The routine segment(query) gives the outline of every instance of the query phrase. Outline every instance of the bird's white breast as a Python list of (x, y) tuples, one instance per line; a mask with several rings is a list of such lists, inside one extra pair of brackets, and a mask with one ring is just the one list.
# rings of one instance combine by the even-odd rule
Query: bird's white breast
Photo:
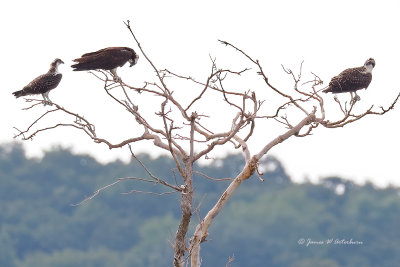
[(366, 65), (365, 68), (365, 70), (366, 68), (365, 73), (372, 73), (373, 67), (370, 63), (369, 65)]
[(53, 75), (57, 75), (61, 73), (58, 71), (58, 67), (57, 67), (55, 68), (54, 69)]

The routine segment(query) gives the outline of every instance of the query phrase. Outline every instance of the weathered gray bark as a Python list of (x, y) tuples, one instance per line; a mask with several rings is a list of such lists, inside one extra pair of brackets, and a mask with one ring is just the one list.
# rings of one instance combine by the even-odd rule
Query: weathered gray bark
[(180, 222), (178, 229), (176, 233), (174, 251), (175, 249), (174, 260), (174, 267), (183, 267), (185, 262), (184, 260), (184, 256), (186, 248), (185, 237), (186, 237), (192, 214), (193, 186), (192, 187), (193, 167), (193, 162), (187, 158), (184, 163), (184, 171), (185, 175), (184, 180), (184, 189), (181, 194), (181, 213), (182, 211)]
[(222, 209), (226, 203), (242, 182), (250, 177), (256, 169), (259, 161), (271, 148), (280, 143), (295, 135), (304, 127), (316, 121), (315, 110), (291, 129), (276, 138), (269, 143), (257, 154), (252, 157), (246, 164), (241, 172), (230, 184), (214, 206), (197, 226), (195, 232), (192, 237), (190, 246), (191, 260), (191, 267), (197, 267), (201, 265), (200, 252), (200, 245), (208, 235), (208, 230), (212, 222)]

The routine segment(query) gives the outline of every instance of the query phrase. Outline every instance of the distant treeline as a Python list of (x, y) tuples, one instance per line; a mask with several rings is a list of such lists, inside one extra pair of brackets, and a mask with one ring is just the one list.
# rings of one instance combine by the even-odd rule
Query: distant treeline
[[(107, 189), (91, 200), (79, 206), (73, 206), (92, 194), (97, 189), (111, 183), (121, 177), (132, 177), (151, 178), (134, 159), (128, 164), (118, 161), (103, 165), (90, 156), (72, 154), (69, 150), (57, 149), (47, 152), (42, 159), (27, 159), (21, 144), (2, 144), (0, 148), (0, 266), (46, 267), (71, 266), (99, 267), (106, 266), (172, 266), (173, 249), (172, 245), (180, 214), (180, 194), (151, 195), (142, 193), (121, 194), (134, 190), (161, 193), (170, 191), (160, 185), (131, 180), (123, 181)], [(270, 156), (263, 163), (265, 183), (254, 177), (242, 184), (210, 229), (208, 241), (202, 245), (203, 266), (225, 266), (230, 258), (235, 257), (230, 266), (266, 266), (298, 267), (321, 266), (331, 267), (348, 266), (400, 266), (400, 197), (398, 188), (377, 189), (371, 184), (360, 186), (337, 177), (328, 178), (318, 185), (307, 183), (293, 184), (278, 160)], [(229, 181), (213, 181), (198, 175), (194, 178), (196, 194), (195, 207), (190, 233), (227, 186)], [(230, 155), (214, 164), (195, 167), (212, 178), (234, 177), (244, 164), (242, 155)], [(181, 180), (170, 157), (151, 159), (149, 155), (142, 154), (138, 156), (154, 174), (170, 182), (180, 184)]]

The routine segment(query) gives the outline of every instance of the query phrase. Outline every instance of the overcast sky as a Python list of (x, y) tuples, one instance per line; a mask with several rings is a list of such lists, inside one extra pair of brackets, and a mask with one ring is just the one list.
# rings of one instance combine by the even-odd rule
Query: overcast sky
[[(131, 118), (107, 98), (100, 82), (87, 72), (71, 72), (71, 60), (84, 53), (110, 46), (128, 46), (138, 51), (137, 47), (122, 21), (129, 19), (136, 34), (146, 52), (160, 69), (166, 68), (204, 80), (210, 69), (210, 55), (216, 58), (221, 67), (228, 68), (252, 67), (240, 55), (218, 43), (218, 39), (226, 40), (240, 47), (262, 63), (271, 82), (279, 88), (290, 87), (290, 78), (282, 72), (281, 64), (296, 70), (304, 59), (303, 76), (311, 76), (311, 72), (318, 74), (326, 83), (345, 68), (360, 66), (371, 56), (376, 60), (372, 83), (367, 91), (360, 92), (361, 102), (356, 105), (360, 111), (372, 105), (388, 106), (400, 90), (398, 82), (400, 55), (399, 18), (400, 1), (205, 1), (192, 1), (8, 1), (2, 4), (0, 20), (2, 39), (0, 54), (1, 62), (2, 89), (0, 93), (0, 142), (11, 142), (16, 132), (13, 127), (22, 129), (30, 124), (46, 108), (42, 107), (31, 111), (21, 111), (27, 105), (22, 98), (16, 100), (11, 93), (22, 88), (34, 78), (47, 71), (51, 61), (58, 57), (67, 63), (60, 68), (64, 78), (58, 88), (50, 93), (51, 100), (82, 115), (96, 123), (97, 129), (102, 136), (118, 141), (138, 133)], [(306, 138), (294, 138), (274, 148), (270, 153), (282, 161), (288, 173), (298, 181), (307, 177), (313, 180), (330, 175), (338, 175), (360, 182), (371, 180), (380, 185), (391, 183), (400, 185), (399, 165), (400, 131), (400, 105), (395, 110), (383, 116), (368, 117), (347, 127), (331, 130), (322, 128), (315, 131), (314, 135)], [(62, 129), (48, 132), (24, 143), (30, 156), (37, 156), (45, 149), (60, 144), (77, 152), (90, 153), (103, 162), (117, 158), (127, 159), (129, 155), (127, 149), (109, 151), (105, 145), (94, 144), (84, 134), (73, 130)], [(127, 65), (118, 71), (124, 82), (139, 86), (154, 76), (143, 56), (140, 54), (139, 63), (130, 69)], [(255, 140), (249, 144), (251, 152), (256, 154), (261, 146), (285, 130), (281, 127), (260, 124), (260, 128)], [(254, 75), (242, 85), (246, 89), (265, 90)], [(190, 86), (177, 86), (174, 91), (192, 97)], [(152, 107), (152, 102), (144, 97), (139, 106), (143, 111)], [(148, 144), (133, 147), (137, 152), (144, 151), (155, 153)], [(328, 107), (334, 103), (331, 95), (324, 95)], [(229, 114), (221, 114), (216, 124), (224, 124), (224, 116), (231, 118)], [(209, 156), (221, 156), (227, 151), (219, 151)], [(199, 111), (205, 114), (208, 107), (199, 106)], [(48, 120), (49, 124), (64, 117), (56, 117)]]

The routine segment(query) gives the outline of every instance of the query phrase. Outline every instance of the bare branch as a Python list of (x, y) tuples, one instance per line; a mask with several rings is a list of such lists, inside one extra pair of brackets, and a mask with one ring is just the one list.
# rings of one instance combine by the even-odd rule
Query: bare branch
[(231, 262), (232, 264), (235, 259), (235, 257), (233, 254), (232, 257), (229, 257), (228, 261), (225, 267), (229, 267), (231, 264)]
[[(69, 126), (86, 131), (84, 132), (93, 138), (96, 137), (94, 125), (92, 124), (86, 119), (84, 117), (70, 111), (69, 111), (55, 103), (51, 103), (57, 108), (47, 111), (40, 116), (29, 126), (25, 129), (27, 130), (21, 131), (14, 127), (16, 129), (20, 132), (19, 134), (14, 136), (14, 138), (18, 137), (22, 135), (24, 140), (32, 139), (35, 135), (43, 131), (54, 129), (61, 126)], [(27, 137), (25, 136), (31, 129), (34, 126), (46, 116), (49, 114), (58, 111), (62, 111), (69, 115), (73, 116), (75, 118), (74, 123), (59, 123), (53, 126), (47, 127), (37, 130), (31, 134)], [(29, 107), (29, 109), (35, 106), (36, 105)]]
[(180, 172), (181, 176), (185, 179), (185, 175), (180, 163), (175, 154), (172, 145), (172, 137), (173, 123), (172, 121), (169, 129), (168, 129), (166, 113), (165, 112), (165, 106), (168, 101), (168, 99), (164, 99), (166, 100), (161, 104), (161, 114), (163, 121), (167, 139), (168, 143), (169, 150), (174, 160), (179, 172)]
[(284, 93), (272, 85), (269, 81), (263, 70), (263, 69), (259, 61), (253, 59), (247, 54), (244, 51), (229, 43), (228, 42), (219, 40), (223, 45), (229, 46), (235, 49), (245, 56), (258, 67), (258, 74), (262, 76), (266, 84), (274, 91), (283, 97), (288, 98), (296, 107), (307, 115), (309, 115), (309, 113), (301, 106), (294, 100), (292, 96)]
[(119, 178), (115, 181), (112, 183), (98, 189), (91, 195), (87, 197), (80, 202), (75, 204), (71, 204), (71, 206), (79, 206), (91, 200), (98, 195), (98, 194), (106, 189), (115, 185), (122, 181), (131, 180), (139, 180), (148, 182), (152, 182), (153, 181), (145, 180), (140, 178), (134, 177), (127, 177), (123, 178)]
[(164, 80), (162, 76), (151, 60), (149, 58), (145, 52), (144, 51), (142, 47), (132, 30), (130, 25), (130, 21), (128, 20), (125, 22), (124, 23), (125, 25), (131, 34), (139, 48), (142, 53), (146, 59), (152, 67), (156, 74), (163, 87), (163, 88), (168, 95), (172, 94), (171, 93), (164, 82)]
[(279, 136), (266, 145), (255, 157), (257, 161), (261, 159), (271, 148), (280, 143), (284, 141), (290, 137), (299, 133), (302, 128), (307, 125), (311, 124), (311, 123), (316, 121), (316, 115), (315, 117), (316, 110), (315, 106), (314, 109), (312, 113), (304, 118), (304, 119), (295, 126), (293, 127), (284, 134)]
[(194, 171), (194, 173), (204, 177), (204, 178), (214, 181), (228, 181), (234, 179), (232, 178), (213, 178), (203, 173), (198, 171)]
[(133, 153), (131, 145), (129, 145), (129, 149), (131, 153), (131, 155), (142, 167), (151, 178), (157, 183), (159, 183), (163, 185), (171, 188), (177, 191), (182, 191), (182, 188), (172, 185), (168, 183), (156, 176), (151, 173), (150, 171), (141, 160), (137, 158), (135, 154)]
[(295, 135), (305, 126), (316, 120), (315, 113), (317, 108), (314, 108), (313, 112), (291, 129), (286, 132), (285, 134), (281, 135), (273, 140), (268, 144), (257, 154), (247, 161), (245, 167), (241, 172), (230, 184), (214, 206), (197, 226), (195, 232), (190, 241), (190, 253), (192, 253), (191, 262), (191, 266), (199, 266), (200, 256), (199, 258), (200, 244), (208, 235), (208, 229), (216, 216), (217, 216), (228, 200), (244, 180), (248, 179), (257, 169), (258, 163), (262, 156), (263, 156), (274, 146)]
[(167, 195), (177, 193), (177, 191), (171, 191), (159, 193), (147, 191), (133, 190), (129, 190), (131, 191), (121, 193), (121, 194), (125, 194), (125, 195), (127, 194), (138, 193), (154, 195), (159, 196)]
[[(387, 108), (380, 107), (380, 111), (373, 111), (373, 105), (363, 113), (356, 115), (351, 113), (352, 110), (355, 104), (355, 102), (351, 103), (349, 110), (345, 109), (343, 118), (339, 120), (334, 122), (326, 121), (321, 121), (321, 123), (324, 127), (329, 128), (335, 128), (342, 127), (350, 123), (352, 123), (359, 120), (364, 117), (368, 115), (383, 115), (391, 110), (393, 110), (400, 96), (400, 92), (395, 99), (389, 107)], [(341, 109), (342, 111), (343, 113), (343, 109)]]

